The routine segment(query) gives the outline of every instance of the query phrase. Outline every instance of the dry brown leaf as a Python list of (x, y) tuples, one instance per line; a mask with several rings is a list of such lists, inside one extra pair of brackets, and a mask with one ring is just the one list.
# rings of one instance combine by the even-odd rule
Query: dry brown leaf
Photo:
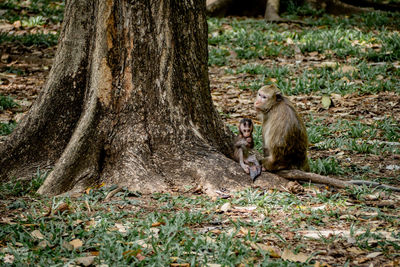
[(54, 214), (58, 214), (58, 213), (60, 214), (66, 211), (68, 211), (68, 212), (72, 210), (70, 206), (68, 205), (70, 204), (65, 203), (63, 203), (59, 205), (55, 211), (54, 209)]
[(228, 201), (227, 203), (225, 203), (220, 207), (220, 211), (222, 212), (226, 212), (230, 210), (231, 209), (231, 205)]
[(358, 70), (353, 66), (348, 65), (344, 65), (340, 67), (339, 66), (338, 72), (345, 73), (352, 73)]
[(31, 232), (31, 236), (37, 239), (44, 239), (44, 237), (42, 233), (38, 230), (35, 230)]
[(38, 247), (43, 248), (50, 247), (50, 243), (46, 240), (41, 240), (43, 241), (39, 242)]
[(80, 265), (87, 266), (89, 266), (93, 264), (94, 263), (94, 259), (97, 257), (94, 256), (87, 256), (83, 257), (79, 257), (75, 259), (75, 262)]
[(115, 223), (115, 226), (119, 232), (124, 233), (128, 232), (127, 231), (126, 228), (123, 224), (117, 223)]
[(359, 255), (364, 253), (365, 252), (357, 247), (351, 247), (346, 249), (348, 250), (347, 251), (353, 254)]
[(333, 69), (337, 67), (338, 63), (337, 62), (333, 62), (327, 61), (326, 62), (322, 62), (319, 66), (325, 68), (329, 68)]
[(75, 239), (69, 242), (69, 244), (73, 246), (74, 249), (77, 249), (83, 246), (83, 242), (79, 239)]
[(369, 254), (365, 257), (371, 259), (372, 258), (376, 258), (376, 257), (381, 255), (383, 253), (381, 252), (374, 252)]
[(304, 253), (300, 252), (298, 254), (294, 254), (291, 250), (285, 248), (281, 256), (282, 259), (285, 260), (296, 262), (298, 262), (305, 263), (310, 256)]
[(269, 254), (270, 257), (275, 258), (280, 258), (281, 256), (281, 251), (278, 247), (270, 246), (260, 243), (251, 243), (250, 245), (253, 249), (257, 250), (260, 249), (264, 251)]
[(14, 260), (14, 255), (10, 254), (6, 254), (3, 259), (3, 262), (6, 263), (13, 264)]
[(156, 222), (152, 224), (151, 227), (158, 227), (162, 225), (165, 225), (165, 222)]

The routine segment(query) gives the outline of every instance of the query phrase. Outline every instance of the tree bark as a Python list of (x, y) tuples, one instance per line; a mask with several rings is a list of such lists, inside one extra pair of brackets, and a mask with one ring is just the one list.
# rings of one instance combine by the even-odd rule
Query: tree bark
[(265, 13), (264, 17), (266, 21), (280, 21), (281, 19), (281, 17), (279, 15), (279, 10), (280, 0), (267, 0)]
[[(30, 111), (17, 128), (0, 147), (0, 179), (4, 181), (13, 177), (30, 177), (37, 168), (53, 168), (39, 191), (40, 194), (55, 195), (68, 191), (80, 191), (91, 185), (100, 183), (115, 184), (145, 193), (186, 186), (200, 187), (210, 195), (221, 189), (236, 190), (252, 185), (251, 180), (230, 157), (232, 156), (232, 134), (223, 124), (212, 102), (209, 85), (207, 61), (207, 23), (205, 15), (205, 1), (156, 0), (140, 1), (109, 0), (105, 1), (79, 0), (70, 0), (66, 2), (64, 20), (57, 53), (49, 78), (38, 99)], [(264, 174), (255, 186), (278, 187), (287, 181), (282, 178)]]

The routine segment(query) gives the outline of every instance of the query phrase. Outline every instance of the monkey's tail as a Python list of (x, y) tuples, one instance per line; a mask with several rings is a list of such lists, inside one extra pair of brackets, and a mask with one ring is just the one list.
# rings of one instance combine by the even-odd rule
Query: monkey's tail
[(374, 188), (390, 190), (397, 192), (400, 192), (400, 188), (383, 184), (376, 182), (361, 180), (350, 180), (349, 183), (355, 185), (365, 185), (370, 186)]
[(379, 183), (370, 181), (360, 180), (356, 180), (344, 181), (334, 178), (313, 173), (292, 169), (294, 170), (282, 170), (277, 172), (276, 174), (286, 179), (291, 180), (303, 181), (324, 184), (332, 186), (339, 188), (346, 188), (354, 186), (359, 186), (363, 185), (370, 186), (376, 188), (390, 190), (397, 192), (400, 192), (400, 188)]

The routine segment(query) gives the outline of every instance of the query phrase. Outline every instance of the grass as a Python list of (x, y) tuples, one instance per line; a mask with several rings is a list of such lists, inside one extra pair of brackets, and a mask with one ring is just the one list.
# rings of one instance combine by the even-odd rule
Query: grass
[(30, 195), (34, 196), (36, 191), (37, 191), (43, 182), (47, 175), (47, 172), (42, 172), (38, 169), (36, 173), (32, 178), (28, 180), (24, 180), (12, 179), (11, 181), (2, 183), (0, 185), (0, 199), (6, 199), (10, 197), (19, 197), (23, 196)]
[[(64, 197), (38, 198), (33, 203), (25, 197), (10, 201), (8, 216), (17, 212), (22, 215), (12, 220), (17, 223), (3, 225), (0, 231), (0, 238), (7, 246), (0, 249), (0, 258), (13, 257), (13, 265), (63, 265), (76, 262), (80, 257), (94, 256), (94, 264), (121, 265), (130, 264), (140, 266), (180, 264), (200, 265), (217, 264), (223, 266), (240, 264), (270, 266), (306, 266), (308, 265), (283, 260), (280, 256), (283, 250), (288, 248), (296, 253), (304, 253), (312, 258), (312, 247), (317, 244), (332, 245), (339, 241), (345, 243), (346, 239), (335, 235), (317, 240), (308, 240), (306, 245), (301, 235), (290, 241), (287, 234), (315, 229), (323, 230), (327, 226), (344, 228), (338, 218), (345, 214), (353, 213), (358, 210), (369, 215), (368, 207), (363, 204), (359, 207), (344, 205), (350, 198), (345, 194), (327, 195), (327, 191), (319, 192), (315, 195), (310, 190), (301, 198), (290, 193), (278, 192), (266, 193), (258, 190), (250, 189), (238, 192), (229, 199), (219, 199), (213, 200), (205, 196), (157, 193), (149, 196), (135, 195), (128, 196), (131, 192), (124, 190), (118, 194), (110, 201), (119, 201), (119, 207), (103, 201), (106, 195), (114, 188), (104, 186), (91, 190), (77, 198)], [(388, 255), (399, 247), (395, 244), (369, 227), (350, 220), (351, 224), (343, 224), (354, 234), (355, 244), (347, 243), (351, 247), (357, 248), (363, 252), (376, 251)], [(395, 211), (377, 209), (379, 215), (374, 219), (395, 226), (399, 220), (387, 213)], [(358, 192), (348, 192), (359, 200), (374, 192), (362, 187)], [(24, 190), (17, 189), (11, 190), (13, 196), (20, 196), (22, 191), (28, 193), (38, 186), (26, 185)], [(219, 212), (220, 206), (230, 202), (232, 212)], [(368, 245), (378, 239), (380, 246), (375, 248)], [(166, 208), (153, 211), (154, 204)], [(79, 239), (75, 249), (70, 243)], [(50, 206), (52, 207), (51, 215), (46, 215)], [(230, 217), (241, 209), (234, 219)], [(66, 207), (63, 211), (58, 210), (61, 206)], [(314, 207), (327, 207), (321, 209)]]
[(1, 94), (0, 95), (0, 111), (7, 109), (9, 109), (17, 107), (18, 105), (14, 100), (13, 98), (9, 96), (5, 96)]
[(13, 131), (16, 126), (16, 123), (12, 121), (11, 122), (7, 122), (7, 123), (0, 122), (0, 136), (4, 135), (8, 135), (9, 134)]
[(63, 18), (63, 13), (65, 4), (64, 1), (40, 0), (33, 0), (28, 2), (20, 0), (5, 0), (0, 3), (0, 9), (4, 9), (7, 12), (2, 16), (9, 21), (12, 22), (19, 20), (32, 21), (36, 14), (37, 19), (41, 15), (40, 23), (27, 23), (26, 27), (27, 26), (41, 25), (46, 21), (53, 23), (61, 22)]
[(43, 48), (49, 47), (57, 45), (59, 34), (54, 34), (50, 33), (46, 34), (42, 33), (28, 34), (20, 35), (16, 35), (5, 33), (0, 33), (0, 44), (5, 43), (14, 43), (26, 46), (35, 46)]

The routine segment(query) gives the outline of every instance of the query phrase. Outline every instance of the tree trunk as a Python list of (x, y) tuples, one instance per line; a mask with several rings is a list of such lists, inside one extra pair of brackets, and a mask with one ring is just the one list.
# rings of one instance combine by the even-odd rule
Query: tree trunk
[[(222, 188), (233, 190), (251, 185), (251, 179), (241, 171), (240, 166), (225, 156), (232, 156), (231, 133), (223, 125), (212, 103), (209, 86), (207, 63), (207, 24), (205, 14), (205, 1), (156, 0), (148, 1), (134, 1), (112, 0), (103, 1), (81, 0), (68, 0), (65, 9), (65, 18), (60, 36), (58, 51), (48, 80), (38, 99), (31, 110), (18, 127), (0, 147), (0, 177), (4, 180), (13, 177), (27, 177), (38, 168), (52, 167), (52, 171), (38, 191), (42, 194), (53, 195), (72, 190), (81, 190), (90, 185), (102, 182), (124, 186), (143, 192), (161, 191), (183, 186), (203, 186), (205, 191), (209, 193)], [(274, 176), (272, 180), (278, 186), (286, 181)]]
[(281, 20), (281, 17), (279, 15), (279, 10), (280, 0), (267, 0), (265, 13), (264, 17), (266, 21), (277, 21)]

